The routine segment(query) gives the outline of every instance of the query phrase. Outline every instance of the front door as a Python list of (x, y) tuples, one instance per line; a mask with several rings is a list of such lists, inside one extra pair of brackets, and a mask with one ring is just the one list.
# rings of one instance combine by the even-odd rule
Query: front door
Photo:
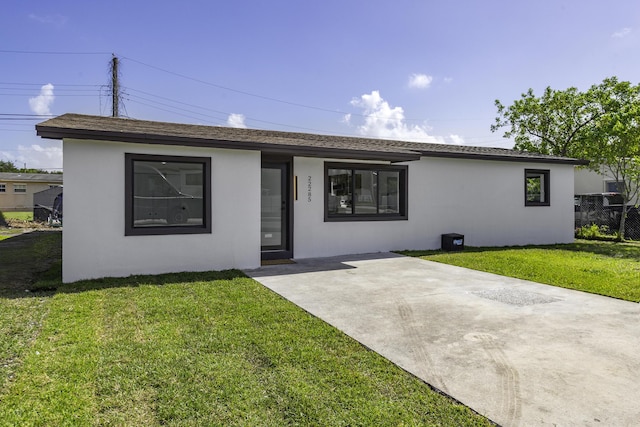
[(271, 259), (292, 258), (291, 246), (290, 207), (289, 175), (290, 163), (286, 162), (263, 162), (261, 172), (261, 243), (262, 259)]

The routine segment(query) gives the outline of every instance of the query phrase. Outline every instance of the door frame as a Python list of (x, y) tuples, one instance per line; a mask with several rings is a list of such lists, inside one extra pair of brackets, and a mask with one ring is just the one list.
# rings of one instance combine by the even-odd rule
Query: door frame
[(266, 167), (281, 168), (284, 172), (282, 176), (283, 201), (285, 202), (283, 220), (283, 225), (286, 235), (281, 248), (275, 249), (265, 249), (261, 246), (261, 260), (285, 259), (289, 259), (293, 257), (293, 185), (293, 158), (290, 156), (278, 156), (262, 154), (261, 169)]

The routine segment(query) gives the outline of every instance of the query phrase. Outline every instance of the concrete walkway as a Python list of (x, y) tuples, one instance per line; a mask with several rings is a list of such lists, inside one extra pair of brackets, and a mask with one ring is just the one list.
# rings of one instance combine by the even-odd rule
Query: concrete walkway
[(557, 425), (562, 426), (625, 426), (640, 425), (640, 305), (613, 299), (387, 253), (354, 256), (301, 260), (294, 264), (267, 266), (245, 272), (264, 285), (316, 316), (324, 320), (413, 374), (503, 426)]

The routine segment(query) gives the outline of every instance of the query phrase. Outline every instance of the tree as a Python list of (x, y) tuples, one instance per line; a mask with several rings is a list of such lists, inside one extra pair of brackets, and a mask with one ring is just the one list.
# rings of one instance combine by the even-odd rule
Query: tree
[(515, 149), (544, 154), (582, 158), (590, 161), (589, 168), (600, 173), (609, 172), (620, 184), (620, 193), (623, 199), (623, 206), (619, 230), (620, 239), (624, 239), (625, 224), (629, 202), (640, 195), (640, 86), (634, 86), (628, 82), (619, 82), (614, 76), (582, 93), (573, 87), (565, 90), (554, 90), (548, 87), (539, 99), (531, 88), (510, 106), (506, 107), (498, 100), (494, 101), (499, 113), (491, 129), (494, 133), (505, 126), (509, 128), (503, 136), (515, 139)]
[(8, 161), (0, 160), (0, 172), (19, 172), (19, 169), (10, 161)]
[(581, 157), (582, 140), (589, 134), (589, 129), (600, 116), (601, 112), (593, 102), (591, 94), (580, 92), (574, 87), (564, 90), (553, 90), (548, 86), (541, 97), (537, 98), (531, 88), (509, 107), (505, 107), (499, 100), (494, 101), (499, 114), (491, 128), (493, 133), (506, 126), (510, 128), (504, 134), (504, 138), (513, 138), (515, 142), (514, 149), (552, 155), (572, 157)]
[[(0, 172), (24, 173), (28, 173), (47, 174), (52, 173), (43, 169), (31, 168), (20, 168), (16, 167), (14, 163), (10, 161), (6, 161), (0, 160)], [(62, 173), (60, 172), (52, 172), (55, 173)]]
[(620, 82), (615, 78), (607, 78), (599, 85), (594, 85), (590, 90), (601, 109), (602, 113), (584, 147), (584, 152), (587, 158), (591, 161), (590, 168), (599, 172), (606, 171), (618, 182), (618, 190), (622, 198), (621, 218), (618, 232), (620, 239), (624, 239), (626, 219), (630, 201), (635, 200), (640, 194), (640, 85), (633, 86), (630, 82)]

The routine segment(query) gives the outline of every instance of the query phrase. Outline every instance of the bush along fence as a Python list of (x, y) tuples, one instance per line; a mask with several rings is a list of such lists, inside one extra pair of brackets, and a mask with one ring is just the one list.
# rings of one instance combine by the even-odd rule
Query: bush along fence
[[(607, 236), (616, 236), (619, 228), (622, 211), (622, 206), (620, 198), (617, 194), (605, 195), (580, 195), (575, 197), (575, 228), (579, 237), (585, 237), (598, 238), (595, 234)], [(640, 208), (636, 206), (628, 206), (625, 228), (625, 239), (640, 240)]]

